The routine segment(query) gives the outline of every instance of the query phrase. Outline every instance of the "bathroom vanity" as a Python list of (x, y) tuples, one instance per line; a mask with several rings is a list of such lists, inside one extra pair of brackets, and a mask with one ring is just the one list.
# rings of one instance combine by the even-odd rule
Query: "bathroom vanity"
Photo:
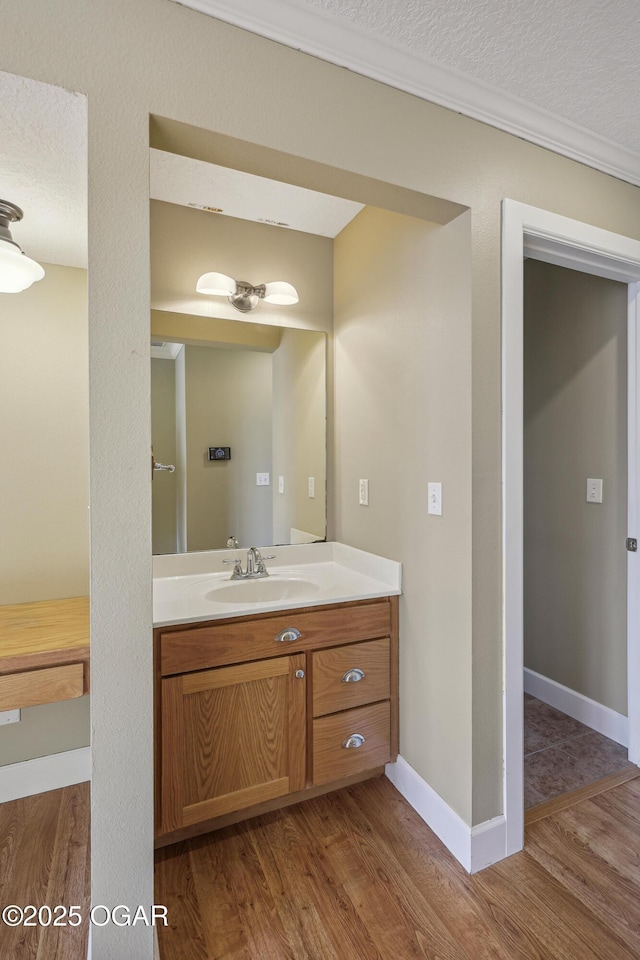
[[(277, 548), (277, 562), (268, 563), (270, 576), (263, 581), (231, 583), (228, 572), (217, 572), (223, 561), (238, 555), (238, 550), (155, 558), (154, 601), (156, 844), (160, 846), (380, 774), (398, 752), (398, 595), (400, 591), (400, 565), (338, 544), (322, 544)], [(166, 575), (178, 562), (182, 574)], [(206, 603), (209, 616), (201, 616)]]

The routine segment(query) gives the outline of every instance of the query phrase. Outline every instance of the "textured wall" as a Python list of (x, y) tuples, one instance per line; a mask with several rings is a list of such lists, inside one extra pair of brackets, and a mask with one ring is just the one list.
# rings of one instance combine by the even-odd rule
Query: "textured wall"
[[(400, 606), (401, 754), (468, 823), (472, 815), (470, 771), (472, 744), (471, 705), (471, 546), (469, 521), (471, 500), (471, 397), (469, 380), (471, 335), (469, 216), (465, 214), (445, 227), (366, 207), (335, 240), (335, 373), (337, 470), (336, 523), (338, 540), (403, 562), (403, 593)], [(443, 482), (443, 517), (427, 516), (427, 484), (429, 480)], [(369, 506), (358, 506), (358, 478), (369, 479)], [(423, 295), (415, 296), (418, 276)]]
[[(156, 460), (163, 464), (175, 464), (176, 456), (176, 413), (175, 362), (170, 359), (152, 358), (151, 363), (151, 392), (152, 446)], [(176, 494), (177, 480), (176, 473), (159, 471), (154, 474), (152, 489), (152, 518), (153, 554), (175, 553), (177, 549), (176, 510)]]

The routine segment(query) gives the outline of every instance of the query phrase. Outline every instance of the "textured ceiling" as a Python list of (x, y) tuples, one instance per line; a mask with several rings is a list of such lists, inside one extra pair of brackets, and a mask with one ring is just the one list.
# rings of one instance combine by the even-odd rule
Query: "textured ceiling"
[(640, 0), (292, 0), (295, 6), (322, 11), (395, 45), (407, 48), (417, 55), (449, 67), (547, 110), (640, 154)]
[(87, 138), (86, 99), (82, 96), (54, 86), (0, 72), (0, 198), (17, 204), (24, 212), (24, 219), (11, 227), (12, 235), (28, 256), (39, 261), (82, 267), (87, 264)]

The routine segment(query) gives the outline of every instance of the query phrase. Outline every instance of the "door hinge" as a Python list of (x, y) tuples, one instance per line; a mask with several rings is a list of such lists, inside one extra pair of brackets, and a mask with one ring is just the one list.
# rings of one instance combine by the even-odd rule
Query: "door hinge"
[(638, 546), (638, 542), (636, 538), (626, 538), (626, 547), (627, 551), (632, 552), (637, 552)]

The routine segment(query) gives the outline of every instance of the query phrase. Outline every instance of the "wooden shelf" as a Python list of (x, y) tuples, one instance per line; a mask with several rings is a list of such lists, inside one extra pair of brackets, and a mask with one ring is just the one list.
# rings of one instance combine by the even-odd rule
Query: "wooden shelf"
[(88, 662), (90, 653), (89, 636), (89, 597), (77, 597), (75, 598), (0, 606), (0, 675), (77, 662)]

